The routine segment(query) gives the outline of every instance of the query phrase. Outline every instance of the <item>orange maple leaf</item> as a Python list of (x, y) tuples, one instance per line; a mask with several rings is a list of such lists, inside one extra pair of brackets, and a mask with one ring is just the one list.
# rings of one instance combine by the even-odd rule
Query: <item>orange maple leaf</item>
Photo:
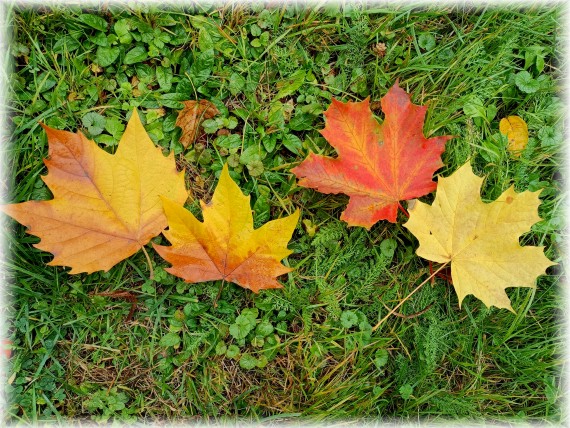
[(325, 112), (326, 124), (321, 133), (337, 151), (339, 155), (336, 159), (311, 153), (301, 164), (291, 170), (299, 179), (299, 186), (313, 188), (323, 193), (343, 193), (350, 196), (349, 204), (340, 218), (352, 226), (362, 226), (368, 229), (378, 221), (384, 219), (395, 223), (399, 201), (416, 198), (435, 190), (437, 184), (432, 181), (433, 173), (443, 165), (440, 157), (446, 142), (452, 136), (443, 136), (426, 139), (422, 131), (427, 107), (411, 104), (409, 95), (396, 83), (380, 101), (385, 117), (382, 126), (374, 119), (369, 107), (369, 99), (359, 102), (349, 102), (345, 104), (333, 99), (330, 108)]
[(180, 204), (163, 198), (164, 210), (168, 219), (169, 230), (162, 232), (173, 246), (161, 246), (153, 244), (156, 251), (173, 266), (165, 270), (191, 283), (219, 280), (233, 282), (256, 293), (262, 289), (283, 288), (275, 277), (293, 271), (279, 262), (291, 253), (287, 246), (299, 218), (299, 210), (286, 217), (271, 221), (254, 230), (252, 213), (249, 202), (250, 197), (243, 194), (231, 177), (225, 164), (218, 184), (209, 205), (202, 202), (203, 223), (199, 221)]
[(165, 228), (167, 224), (159, 196), (164, 195), (184, 204), (187, 197), (184, 181), (184, 171), (177, 172), (173, 154), (164, 157), (160, 148), (156, 147), (147, 135), (136, 111), (134, 111), (114, 155), (107, 153), (82, 134), (58, 130), (42, 125), (48, 136), (49, 158), (44, 160), (49, 173), (42, 178), (52, 192), (54, 199), (45, 201), (30, 201), (22, 203), (0, 206), (0, 209), (27, 227), (29, 232), (42, 240), (33, 246), (51, 253), (56, 257), (48, 265), (71, 266), (70, 273), (91, 272), (108, 269), (138, 251)]

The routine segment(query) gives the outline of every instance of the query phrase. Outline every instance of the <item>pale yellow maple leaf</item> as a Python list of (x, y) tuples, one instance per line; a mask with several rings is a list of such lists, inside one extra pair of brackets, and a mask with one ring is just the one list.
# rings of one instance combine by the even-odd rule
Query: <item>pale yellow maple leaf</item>
[(452, 281), (458, 296), (460, 306), (465, 296), (472, 294), (486, 305), (513, 310), (505, 289), (509, 287), (535, 287), (536, 277), (545, 273), (546, 268), (555, 264), (544, 255), (543, 247), (520, 246), (519, 237), (529, 230), (532, 225), (540, 220), (538, 213), (540, 191), (516, 193), (511, 186), (494, 202), (484, 203), (479, 196), (483, 179), (473, 174), (470, 164), (467, 163), (448, 178), (439, 177), (435, 201), (431, 206), (418, 201), (409, 211), (410, 219), (403, 225), (415, 235), (420, 245), (416, 252), (422, 258), (441, 263), (451, 262)]

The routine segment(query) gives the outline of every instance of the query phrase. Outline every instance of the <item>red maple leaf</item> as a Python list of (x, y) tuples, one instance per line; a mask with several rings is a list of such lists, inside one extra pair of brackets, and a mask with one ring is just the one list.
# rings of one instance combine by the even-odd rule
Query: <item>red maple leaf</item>
[(299, 186), (313, 188), (323, 193), (343, 193), (350, 196), (349, 204), (340, 218), (352, 226), (362, 226), (368, 229), (378, 221), (384, 219), (395, 223), (399, 201), (417, 198), (435, 190), (437, 184), (432, 181), (433, 173), (443, 165), (440, 157), (446, 142), (451, 136), (425, 138), (422, 131), (427, 107), (411, 104), (409, 95), (396, 83), (380, 101), (385, 117), (382, 126), (374, 119), (369, 107), (369, 100), (343, 103), (333, 99), (330, 108), (325, 112), (326, 126), (320, 132), (337, 151), (339, 155), (336, 159), (311, 153), (303, 162), (291, 170), (299, 179)]

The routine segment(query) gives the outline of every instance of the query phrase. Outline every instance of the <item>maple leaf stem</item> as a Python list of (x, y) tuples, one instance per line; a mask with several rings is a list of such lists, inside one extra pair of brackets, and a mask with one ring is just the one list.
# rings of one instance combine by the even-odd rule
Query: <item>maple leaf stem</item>
[(143, 252), (146, 258), (149, 268), (150, 274), (149, 279), (152, 280), (154, 279), (154, 272), (151, 260), (144, 246), (141, 246)]
[(409, 214), (406, 209), (402, 206), (400, 202), (398, 202), (398, 207), (403, 214), (408, 218), (410, 217)]
[(89, 295), (98, 296), (102, 296), (114, 298), (118, 298), (123, 299), (131, 303), (131, 307), (128, 315), (125, 319), (125, 322), (129, 322), (132, 318), (136, 309), (137, 305), (137, 300), (135, 295), (128, 291), (120, 291), (116, 290), (118, 291), (95, 293), (89, 293)]
[(434, 277), (438, 273), (445, 267), (446, 267), (449, 262), (446, 262), (440, 266), (440, 267), (421, 283), (411, 292), (397, 305), (383, 318), (372, 328), (372, 331), (376, 331), (389, 317), (395, 313), (400, 306), (401, 306), (414, 294), (424, 285)]
[(217, 302), (221, 295), (221, 293), (223, 289), (225, 282), (224, 278), (223, 280), (222, 278), (222, 282), (221, 284), (217, 295), (213, 303), (213, 307), (216, 308), (217, 308)]

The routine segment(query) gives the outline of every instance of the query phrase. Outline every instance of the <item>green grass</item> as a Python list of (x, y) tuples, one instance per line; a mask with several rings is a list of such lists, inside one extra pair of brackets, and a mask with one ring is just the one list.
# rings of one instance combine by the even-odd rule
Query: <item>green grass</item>
[[(398, 79), (417, 104), (429, 103), (425, 134), (457, 136), (447, 144), (440, 175), (447, 176), (470, 159), (477, 174), (485, 176), (483, 199), (491, 201), (513, 183), (518, 191), (542, 189), (541, 220), (520, 242), (544, 246), (550, 260), (561, 261), (564, 196), (560, 176), (562, 157), (560, 71), (561, 6), (426, 9), (403, 6), (359, 8), (277, 6), (274, 10), (230, 2), (223, 5), (164, 10), (149, 6), (83, 11), (71, 8), (18, 8), (12, 11), (10, 97), (12, 144), (3, 146), (11, 203), (52, 197), (41, 180), (48, 144), (38, 121), (57, 128), (85, 132), (113, 153), (132, 108), (136, 106), (152, 139), (188, 170), (188, 184), (196, 199), (188, 208), (199, 215), (199, 198), (209, 199), (224, 161), (233, 156), (232, 176), (251, 197), (257, 225), (301, 207), (303, 219), (318, 227), (313, 237), (300, 221), (289, 247), (295, 251), (285, 262), (296, 270), (281, 279), (284, 289), (253, 294), (235, 285), (225, 285), (214, 308), (220, 283), (186, 284), (163, 271), (167, 265), (149, 246), (156, 277), (152, 280), (142, 251), (105, 273), (68, 275), (65, 268), (45, 266), (52, 256), (31, 246), (38, 240), (5, 216), (2, 224), (8, 251), (3, 267), (11, 283), (10, 324), (2, 330), (13, 342), (6, 420), (32, 423), (70, 419), (122, 420), (195, 418), (228, 421), (237, 416), (254, 421), (393, 418), (438, 420), (457, 419), (561, 423), (562, 294), (558, 288), (562, 267), (551, 268), (537, 280), (537, 289), (511, 288), (508, 293), (516, 313), (486, 307), (470, 295), (459, 309), (454, 288), (438, 277), (433, 287), (427, 283), (375, 332), (369, 330), (429, 274), (427, 262), (414, 255), (418, 241), (401, 225), (381, 221), (369, 231), (350, 227), (338, 220), (348, 198), (299, 188), (290, 170), (311, 151), (335, 155), (318, 131), (331, 98), (378, 101)], [(178, 142), (180, 130), (173, 125), (182, 99), (209, 98), (218, 108), (244, 145), (230, 150), (222, 137), (206, 133), (186, 152)], [(519, 159), (510, 157), (497, 130), (500, 118), (517, 114), (529, 124), (530, 144)], [(229, 333), (229, 327), (246, 308), (253, 320), (270, 322), (274, 331), (235, 340)], [(124, 289), (137, 295), (138, 306), (132, 320), (127, 320), (131, 303), (95, 294)], [(177, 348), (167, 343), (173, 332), (181, 339)]]

